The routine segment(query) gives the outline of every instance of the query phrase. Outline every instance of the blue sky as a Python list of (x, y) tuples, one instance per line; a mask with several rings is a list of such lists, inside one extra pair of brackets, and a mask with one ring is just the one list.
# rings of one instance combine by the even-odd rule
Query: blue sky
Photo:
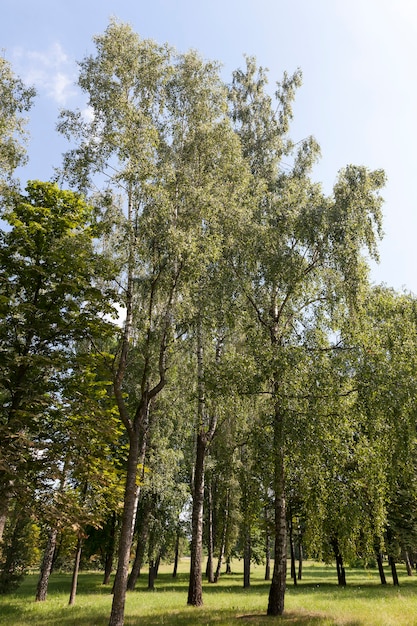
[(112, 15), (129, 23), (142, 36), (169, 43), (182, 52), (193, 47), (204, 57), (221, 61), (226, 81), (234, 69), (244, 64), (243, 54), (255, 55), (259, 64), (269, 68), (271, 88), (284, 72), (302, 68), (303, 84), (297, 95), (292, 135), (297, 140), (313, 134), (321, 146), (322, 157), (313, 175), (330, 192), (339, 169), (350, 163), (385, 169), (389, 180), (384, 192), (384, 238), (380, 246), (381, 263), (372, 269), (372, 281), (417, 293), (417, 188), (416, 159), (417, 137), (417, 0), (66, 0), (1, 0), (0, 49), (26, 83), (36, 85), (38, 96), (30, 117), (29, 165), (20, 174), (22, 181), (33, 178), (48, 180), (68, 145), (54, 130), (60, 108), (74, 108), (83, 104), (75, 84), (77, 77), (77, 61), (94, 51), (93, 36), (104, 31)]

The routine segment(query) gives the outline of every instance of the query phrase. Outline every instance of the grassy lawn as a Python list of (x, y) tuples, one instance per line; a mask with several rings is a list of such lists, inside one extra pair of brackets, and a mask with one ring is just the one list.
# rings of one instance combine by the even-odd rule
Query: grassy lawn
[[(269, 619), (266, 615), (269, 586), (263, 579), (263, 567), (253, 567), (251, 588), (245, 591), (242, 586), (242, 564), (236, 560), (232, 565), (234, 571), (233, 575), (223, 575), (217, 585), (204, 584), (204, 606), (200, 608), (187, 607), (188, 564), (183, 560), (177, 580), (172, 579), (170, 566), (161, 566), (155, 590), (148, 592), (145, 572), (142, 576), (135, 592), (130, 592), (127, 596), (125, 626), (154, 626), (158, 625), (177, 626), (216, 625), (254, 626), (268, 624), (315, 626), (343, 625), (350, 626), (417, 626), (417, 577), (407, 577), (403, 569), (399, 567), (400, 587), (395, 589), (390, 583), (383, 587), (379, 584), (378, 570), (347, 570), (347, 588), (338, 588), (335, 567), (310, 562), (304, 566), (304, 579), (295, 587), (288, 581), (285, 617)], [(68, 607), (70, 574), (54, 574), (51, 578), (47, 601), (43, 603), (34, 603), (37, 574), (28, 576), (15, 594), (0, 597), (0, 626), (107, 626), (111, 603), (110, 587), (102, 587), (102, 573), (84, 572), (80, 574), (75, 606)]]

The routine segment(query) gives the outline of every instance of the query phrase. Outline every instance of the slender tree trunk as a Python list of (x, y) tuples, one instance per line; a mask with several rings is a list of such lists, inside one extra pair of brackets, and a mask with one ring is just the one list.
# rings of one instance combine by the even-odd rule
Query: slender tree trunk
[(226, 495), (226, 505), (225, 516), (223, 521), (223, 525), (221, 538), (221, 542), (219, 550), (219, 555), (216, 569), (214, 577), (214, 582), (217, 583), (219, 579), (221, 573), (221, 569), (225, 552), (226, 546), (226, 541), (228, 528), (229, 518), (229, 490), (227, 490)]
[(190, 575), (188, 595), (188, 604), (194, 606), (200, 606), (203, 604), (202, 589), (202, 556), (203, 522), (204, 490), (204, 465), (207, 441), (204, 432), (199, 432), (197, 436), (197, 441), (196, 458), (194, 476), (192, 519), (191, 559), (190, 568)]
[(271, 575), (271, 552), (269, 526), (268, 514), (268, 510), (266, 506), (264, 508), (265, 530), (265, 573), (264, 580), (269, 582)]
[[(143, 564), (146, 546), (148, 541), (149, 529), (149, 522), (151, 510), (151, 503), (149, 499), (145, 499), (144, 506), (141, 512), (142, 513), (141, 517), (138, 521), (138, 537), (134, 561), (132, 567), (128, 580), (127, 586), (127, 590), (134, 591), (137, 580), (140, 575), (140, 571)], [(139, 509), (136, 513), (139, 514)]]
[(153, 559), (152, 558), (149, 562), (148, 579), (148, 589), (150, 590), (154, 590), (155, 572), (155, 563)]
[(118, 560), (118, 564), (113, 589), (113, 600), (110, 618), (109, 622), (109, 626), (123, 626), (124, 622), (124, 611), (126, 595), (128, 575), (129, 561), (133, 535), (139, 490), (137, 483), (137, 477), (139, 458), (139, 429), (135, 429), (130, 439), (130, 443), (127, 467), (127, 473), (125, 486), (124, 503), (119, 543)]
[(404, 550), (404, 559), (408, 576), (412, 576), (413, 575), (412, 568), (409, 557), (408, 551), (406, 550)]
[(272, 580), (269, 594), (269, 598), (267, 614), (274, 616), (282, 615), (284, 610), (284, 605), (286, 585), (287, 555), (286, 534), (287, 536), (286, 523), (285, 477), (284, 474), (284, 441), (283, 418), (278, 402), (276, 402), (274, 416), (274, 497), (274, 529), (275, 533), (274, 564)]
[(299, 558), (298, 573), (298, 577), (297, 575), (298, 580), (302, 580), (303, 560), (303, 548), (301, 543), (300, 541), (298, 545), (299, 553)]
[(58, 531), (56, 527), (49, 530), (48, 539), (43, 558), (40, 575), (37, 586), (36, 597), (36, 601), (46, 601), (49, 579), (52, 570), (54, 553), (56, 547)]
[(243, 559), (244, 563), (244, 567), (243, 588), (250, 588), (250, 580), (251, 558), (251, 541), (250, 528), (246, 527), (245, 529), (244, 544), (244, 554)]
[(206, 571), (206, 576), (209, 583), (214, 583), (213, 558), (214, 547), (213, 528), (213, 508), (212, 495), (211, 484), (209, 484), (207, 489), (208, 499), (208, 555)]
[(83, 537), (81, 532), (79, 532), (78, 536), (76, 552), (74, 563), (73, 575), (72, 578), (70, 595), (69, 602), (70, 606), (74, 604), (76, 595), (79, 568), (81, 556), (82, 548)]
[(395, 559), (391, 556), (389, 556), (389, 563), (391, 570), (392, 577), (394, 586), (399, 586), (399, 581), (396, 566)]
[(289, 529), (290, 535), (289, 540), (290, 538), (290, 544), (291, 566), (291, 576), (295, 585), (297, 585), (296, 563), (295, 554), (294, 542), (293, 531), (293, 523), (291, 518)]
[(113, 512), (111, 517), (110, 528), (110, 535), (109, 540), (106, 551), (105, 558), (104, 576), (102, 585), (109, 585), (111, 573), (113, 568), (113, 562), (115, 549), (116, 529), (116, 523), (117, 517), (115, 512)]
[(343, 562), (343, 558), (340, 552), (338, 541), (337, 539), (332, 539), (332, 545), (334, 552), (336, 560), (337, 573), (338, 579), (338, 586), (346, 586), (346, 579), (345, 570)]
[(229, 555), (226, 560), (226, 574), (228, 575), (232, 574), (231, 565), (231, 560)]
[(381, 552), (377, 552), (376, 556), (378, 568), (380, 579), (382, 585), (386, 585), (386, 578), (383, 566), (383, 564)]
[(178, 526), (176, 534), (175, 548), (174, 565), (173, 570), (172, 577), (175, 578), (177, 577), (177, 573), (179, 560), (179, 552), (180, 534), (180, 530)]

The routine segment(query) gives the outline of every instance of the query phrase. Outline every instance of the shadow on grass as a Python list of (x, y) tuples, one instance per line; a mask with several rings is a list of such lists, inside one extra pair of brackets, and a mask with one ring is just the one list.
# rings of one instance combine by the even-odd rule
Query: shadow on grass
[[(171, 574), (161, 572), (156, 581), (155, 593), (180, 594), (184, 596), (184, 608), (177, 606), (176, 610), (154, 613), (137, 608), (137, 615), (126, 615), (125, 626), (196, 626), (200, 625), (221, 626), (233, 625), (240, 626), (255, 626), (276, 624), (310, 626), (333, 626), (341, 623), (327, 615), (299, 610), (288, 611), (281, 617), (267, 617), (266, 610), (270, 582), (254, 578), (251, 588), (243, 588), (242, 574), (223, 575), (217, 585), (204, 582), (203, 594), (207, 599), (207, 605), (197, 609), (186, 605), (188, 574), (182, 572), (174, 580)], [(0, 598), (0, 624), (6, 626), (12, 625), (25, 626), (29, 624), (35, 626), (107, 626), (111, 603), (111, 585), (102, 586), (102, 573), (92, 572), (80, 573), (76, 603), (74, 607), (67, 607), (70, 587), (70, 575), (56, 573), (51, 577), (47, 599), (59, 599), (60, 608), (34, 607), (37, 575), (29, 576), (14, 596)], [(416, 578), (401, 580), (401, 586), (396, 588), (391, 585), (381, 586), (370, 573), (353, 573), (351, 582), (345, 587), (338, 587), (333, 571), (325, 568), (315, 567), (313, 571), (295, 586), (288, 581), (287, 590), (288, 596), (316, 595), (336, 601), (340, 599), (354, 603), (359, 598), (377, 602), (381, 598), (416, 595)], [(251, 605), (238, 600), (243, 596), (265, 596), (265, 612), (244, 610)], [(147, 587), (147, 577), (144, 571), (138, 582), (137, 589), (129, 594), (153, 594)], [(218, 594), (230, 594), (230, 607), (215, 609)], [(363, 621), (343, 621), (344, 626), (360, 626)], [(91, 604), (91, 596), (96, 596), (100, 606)], [(27, 612), (24, 605), (29, 605)]]

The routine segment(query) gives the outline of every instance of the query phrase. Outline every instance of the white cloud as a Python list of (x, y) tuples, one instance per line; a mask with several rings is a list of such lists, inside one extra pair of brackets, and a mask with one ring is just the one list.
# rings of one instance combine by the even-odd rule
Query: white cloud
[(42, 51), (32, 51), (21, 48), (15, 48), (13, 52), (15, 69), (26, 84), (35, 86), (40, 94), (44, 94), (55, 102), (61, 106), (66, 105), (68, 101), (78, 93), (75, 84), (77, 77), (77, 68), (76, 64), (65, 52), (60, 44), (56, 42), (47, 49)]

